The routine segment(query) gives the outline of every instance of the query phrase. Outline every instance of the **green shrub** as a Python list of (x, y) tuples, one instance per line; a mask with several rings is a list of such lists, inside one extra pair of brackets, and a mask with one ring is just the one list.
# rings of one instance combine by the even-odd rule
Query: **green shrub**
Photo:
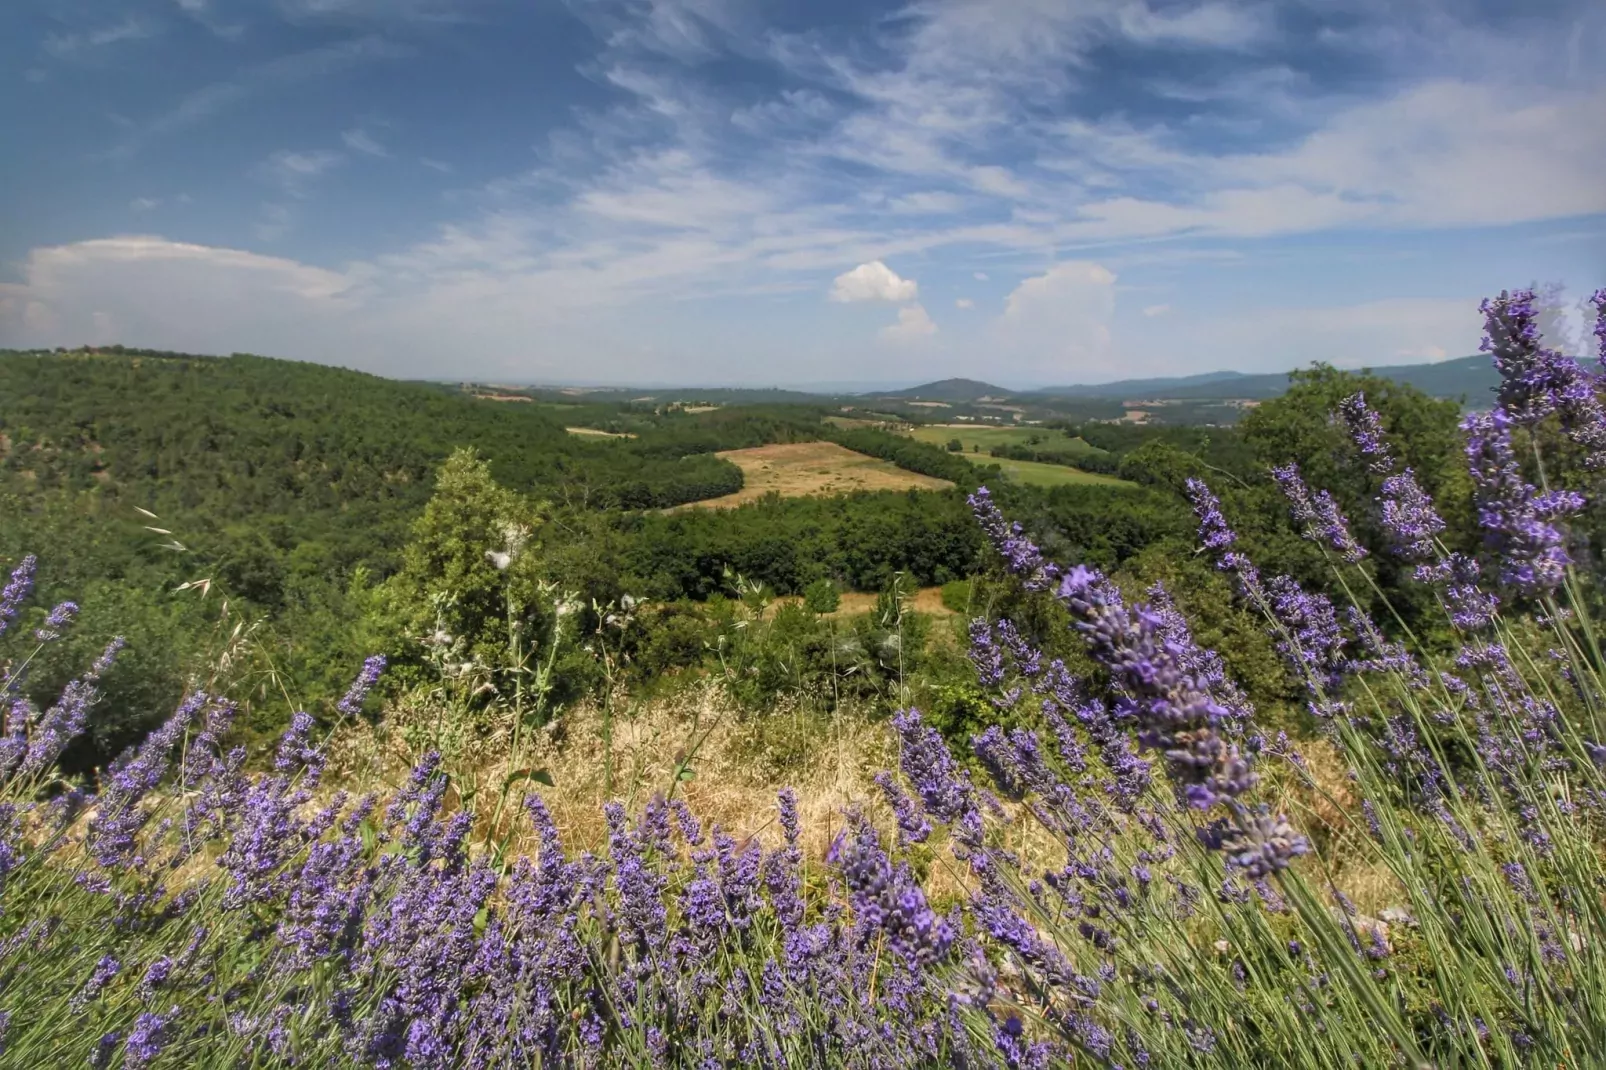
[(834, 582), (830, 579), (822, 578), (807, 585), (803, 591), (804, 605), (815, 614), (828, 614), (836, 611), (840, 605), (840, 595)]
[(957, 614), (969, 614), (971, 610), (972, 584), (969, 579), (952, 581), (942, 585), (940, 592), (941, 600), (944, 607)]

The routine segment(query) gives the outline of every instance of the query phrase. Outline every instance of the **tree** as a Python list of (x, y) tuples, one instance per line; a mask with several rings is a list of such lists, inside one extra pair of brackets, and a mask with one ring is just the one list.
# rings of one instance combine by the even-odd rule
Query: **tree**
[(840, 595), (834, 582), (829, 579), (823, 578), (813, 582), (806, 586), (803, 593), (804, 605), (813, 613), (822, 615), (834, 612), (840, 607)]
[(964, 448), (962, 441), (956, 437), (949, 440), (946, 447), (949, 452), (958, 453), (963, 452)]

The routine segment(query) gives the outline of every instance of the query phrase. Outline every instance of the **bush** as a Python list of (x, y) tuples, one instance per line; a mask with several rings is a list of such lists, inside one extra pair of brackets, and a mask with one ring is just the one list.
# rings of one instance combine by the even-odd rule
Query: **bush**
[(804, 605), (813, 613), (822, 615), (833, 613), (839, 608), (841, 600), (836, 584), (832, 580), (823, 578), (813, 582), (806, 586), (803, 593)]
[(956, 453), (962, 453), (964, 448), (962, 441), (956, 437), (949, 440), (946, 447), (949, 452)]
[(971, 613), (972, 584), (970, 580), (955, 580), (942, 585), (940, 595), (943, 606), (956, 614), (964, 615)]

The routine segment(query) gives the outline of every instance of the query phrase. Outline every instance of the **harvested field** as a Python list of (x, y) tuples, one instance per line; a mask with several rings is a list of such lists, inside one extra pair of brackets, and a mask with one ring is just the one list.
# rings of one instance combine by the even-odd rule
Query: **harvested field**
[(829, 441), (775, 445), (721, 452), (717, 455), (741, 467), (745, 479), (741, 492), (674, 508), (680, 509), (700, 507), (729, 508), (755, 501), (772, 492), (785, 496), (839, 495), (856, 491), (942, 490), (953, 486), (947, 481), (905, 471), (885, 461), (859, 454)]

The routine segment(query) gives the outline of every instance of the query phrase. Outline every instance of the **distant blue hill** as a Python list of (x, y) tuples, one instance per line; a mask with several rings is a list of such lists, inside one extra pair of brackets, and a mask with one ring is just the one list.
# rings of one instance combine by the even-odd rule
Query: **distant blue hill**
[[(1129, 399), (1176, 400), (1261, 400), (1282, 395), (1289, 386), (1288, 373), (1247, 374), (1227, 370), (1189, 376), (1123, 380), (1109, 383), (1048, 387), (1027, 391), (1016, 391), (973, 379), (948, 379), (878, 395), (887, 398), (950, 402), (972, 402), (985, 397), (1092, 399), (1120, 400)], [(1490, 395), (1500, 381), (1487, 355), (1474, 355), (1435, 363), (1381, 366), (1365, 370), (1374, 375), (1415, 386), (1431, 396), (1461, 400), (1474, 406)]]

